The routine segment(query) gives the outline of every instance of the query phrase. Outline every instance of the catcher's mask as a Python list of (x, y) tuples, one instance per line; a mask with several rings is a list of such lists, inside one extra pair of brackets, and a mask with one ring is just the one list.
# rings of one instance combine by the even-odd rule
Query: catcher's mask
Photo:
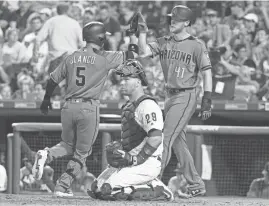
[(142, 86), (147, 86), (148, 84), (146, 77), (146, 75), (144, 71), (142, 66), (139, 61), (133, 59), (131, 60), (126, 60), (122, 65), (118, 66), (115, 70), (116, 74), (121, 76), (122, 77), (129, 77), (138, 78), (141, 80)]

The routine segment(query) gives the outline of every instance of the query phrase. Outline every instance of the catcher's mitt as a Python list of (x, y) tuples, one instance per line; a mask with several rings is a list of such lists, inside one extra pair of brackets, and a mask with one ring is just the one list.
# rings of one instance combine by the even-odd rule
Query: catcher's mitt
[(106, 149), (107, 161), (109, 165), (116, 168), (120, 168), (124, 167), (129, 166), (128, 160), (127, 160), (122, 157), (122, 153), (118, 152), (118, 150), (122, 150), (122, 144), (119, 142), (117, 140), (106, 145)]
[(127, 29), (126, 31), (126, 35), (129, 36), (133, 34), (137, 34), (135, 35), (138, 36), (140, 32), (141, 33), (146, 33), (148, 30), (148, 28), (145, 20), (142, 14), (140, 13), (142, 12), (136, 12), (132, 18), (130, 22), (130, 29)]

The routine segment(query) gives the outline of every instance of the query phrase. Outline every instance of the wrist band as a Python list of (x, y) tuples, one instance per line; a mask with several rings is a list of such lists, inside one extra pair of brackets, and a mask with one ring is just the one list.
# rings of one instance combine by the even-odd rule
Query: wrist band
[(128, 47), (128, 51), (131, 51), (136, 53), (137, 55), (139, 53), (139, 49), (137, 45), (135, 44), (129, 44)]

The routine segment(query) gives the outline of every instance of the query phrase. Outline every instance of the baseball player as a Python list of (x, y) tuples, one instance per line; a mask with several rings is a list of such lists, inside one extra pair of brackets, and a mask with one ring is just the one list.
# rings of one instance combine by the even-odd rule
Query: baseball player
[(145, 74), (141, 65), (137, 60), (128, 60), (116, 70), (117, 74), (121, 75), (121, 91), (124, 95), (129, 97), (129, 101), (124, 104), (122, 108), (122, 116), (121, 125), (122, 129), (121, 136), (121, 140), (113, 142), (107, 145), (107, 159), (109, 166), (106, 170), (102, 172), (93, 185), (92, 190), (87, 193), (92, 197), (105, 200), (169, 200), (173, 199), (173, 194), (157, 177), (161, 170), (161, 159), (163, 148), (162, 138), (163, 120), (162, 111), (154, 99), (144, 93), (143, 86), (147, 86), (147, 82)]
[(62, 63), (50, 74), (50, 78), (47, 83), (45, 96), (40, 107), (42, 113), (47, 114), (49, 108), (51, 108), (50, 98), (55, 88), (61, 81), (65, 79), (67, 85), (65, 99), (66, 100), (61, 111), (62, 133), (61, 135), (62, 141), (51, 148), (46, 148), (37, 152), (33, 169), (33, 173), (36, 179), (40, 179), (42, 176), (44, 164), (50, 162), (54, 159), (68, 155), (74, 155), (67, 165), (67, 169), (58, 180), (54, 191), (57, 196), (73, 196), (70, 186), (75, 177), (80, 173), (81, 169), (85, 163), (86, 158), (91, 154), (93, 144), (98, 133), (99, 123), (99, 98), (103, 87), (108, 75), (109, 70), (119, 65), (128, 58), (135, 58), (132, 51), (123, 52), (119, 51), (106, 51), (102, 50), (107, 33), (102, 22), (90, 22), (84, 26), (82, 33), (83, 38), (88, 44), (83, 48), (66, 57)]
[(196, 89), (200, 82), (200, 76), (203, 76), (204, 92), (202, 100), (200, 116), (204, 120), (208, 119), (211, 115), (211, 100), (212, 82), (211, 65), (207, 50), (204, 43), (189, 34), (186, 30), (191, 24), (193, 13), (188, 7), (180, 5), (174, 7), (169, 17), (169, 26), (171, 35), (158, 38), (156, 41), (148, 44), (146, 42), (146, 33), (148, 29), (145, 21), (141, 13), (136, 13), (139, 17), (139, 24), (138, 28), (140, 32), (138, 43), (141, 57), (152, 56), (159, 56), (166, 84), (166, 95), (164, 113), (165, 113), (164, 134), (164, 147), (161, 176), (170, 159), (172, 146), (180, 164), (184, 169), (183, 173), (189, 185), (188, 189), (188, 193), (194, 196), (206, 194), (204, 183), (198, 174), (194, 165), (194, 162), (186, 143), (186, 126), (196, 109)]

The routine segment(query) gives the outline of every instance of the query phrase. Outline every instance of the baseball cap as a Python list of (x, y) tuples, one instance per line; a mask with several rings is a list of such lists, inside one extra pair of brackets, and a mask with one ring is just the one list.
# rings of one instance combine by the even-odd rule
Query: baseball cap
[(257, 15), (253, 13), (249, 13), (243, 17), (244, 19), (255, 22), (256, 23), (258, 23), (258, 19), (259, 20)]
[(217, 11), (216, 11), (212, 9), (208, 9), (206, 12), (206, 15), (213, 15), (211, 16), (216, 15), (217, 17)]
[(45, 14), (50, 17), (52, 14), (52, 13), (51, 9), (47, 8), (44, 8), (40, 10), (39, 13), (41, 14)]

